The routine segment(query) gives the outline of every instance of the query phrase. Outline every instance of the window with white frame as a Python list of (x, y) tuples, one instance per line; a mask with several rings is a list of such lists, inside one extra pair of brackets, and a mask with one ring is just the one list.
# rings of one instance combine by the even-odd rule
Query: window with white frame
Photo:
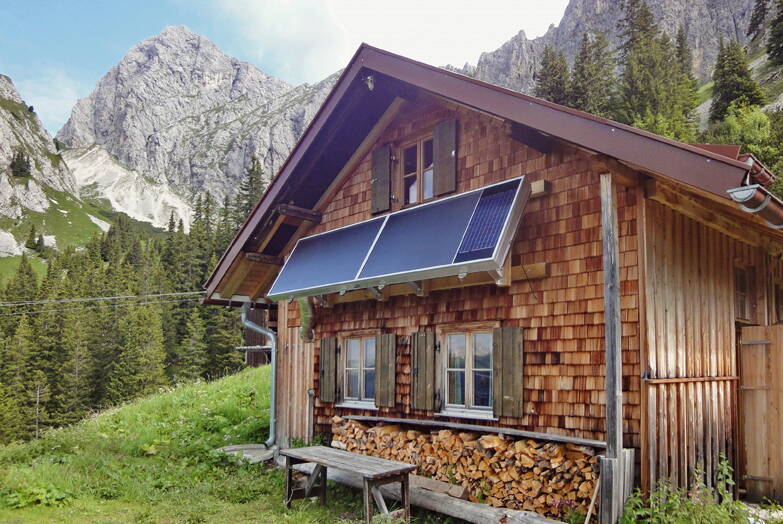
[(445, 374), (444, 387), (445, 409), (470, 410), (492, 410), (492, 376), (493, 372), (492, 357), (492, 333), (487, 331), (449, 333), (445, 334)]
[(375, 336), (370, 337), (354, 337), (344, 339), (345, 356), (344, 369), (344, 389), (343, 400), (350, 401), (373, 401), (375, 397)]

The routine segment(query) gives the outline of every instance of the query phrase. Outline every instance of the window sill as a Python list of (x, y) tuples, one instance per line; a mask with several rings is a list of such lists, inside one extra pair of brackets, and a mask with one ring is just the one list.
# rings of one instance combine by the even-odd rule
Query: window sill
[(468, 419), (483, 420), (498, 421), (498, 420), (491, 411), (475, 410), (447, 409), (435, 414), (436, 417), (448, 417)]
[(342, 408), (357, 409), (377, 411), (378, 409), (373, 402), (351, 401), (344, 401), (342, 403), (334, 405), (337, 408)]

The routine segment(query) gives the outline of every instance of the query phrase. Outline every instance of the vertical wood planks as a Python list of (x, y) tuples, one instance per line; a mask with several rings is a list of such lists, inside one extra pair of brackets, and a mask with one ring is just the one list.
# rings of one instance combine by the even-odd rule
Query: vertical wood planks
[(376, 377), (375, 389), (376, 387), (375, 403), (377, 407), (394, 407), (395, 403), (396, 369), (396, 335), (392, 333), (380, 334), (376, 336), (376, 363), (375, 367)]
[(523, 344), (521, 328), (512, 326), (493, 328), (493, 409), (495, 417), (518, 417), (522, 416), (523, 399), (521, 394), (523, 381)]
[(411, 408), (429, 411), (435, 411), (435, 394), (434, 390), (435, 376), (435, 331), (417, 331), (412, 337), (413, 388), (411, 394)]
[(453, 119), (449, 119), (436, 124), (433, 131), (433, 145), (434, 163), (433, 167), (434, 189), (434, 195), (439, 196), (455, 191), (457, 186), (457, 121)]
[(336, 383), (338, 362), (337, 364), (337, 339), (333, 337), (321, 338), (320, 349), (320, 370), (319, 399), (323, 402), (337, 402), (337, 390)]

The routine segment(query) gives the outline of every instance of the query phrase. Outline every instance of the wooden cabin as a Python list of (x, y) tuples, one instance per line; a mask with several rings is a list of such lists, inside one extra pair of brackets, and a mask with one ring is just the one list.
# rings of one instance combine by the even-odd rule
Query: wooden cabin
[[(504, 428), (579, 443), (636, 449), (636, 475), (645, 489), (663, 477), (685, 487), (698, 467), (711, 483), (722, 455), (735, 467), (739, 487), (755, 497), (783, 495), (781, 395), (783, 344), (783, 236), (783, 203), (767, 189), (775, 177), (753, 158), (730, 146), (688, 145), (362, 45), (207, 282), (207, 303), (277, 308), (278, 360), (278, 444), (329, 433), (334, 415), (372, 421), (425, 421), (431, 426)], [(493, 208), (492, 194), (505, 201)], [(368, 264), (387, 265), (372, 273)]]

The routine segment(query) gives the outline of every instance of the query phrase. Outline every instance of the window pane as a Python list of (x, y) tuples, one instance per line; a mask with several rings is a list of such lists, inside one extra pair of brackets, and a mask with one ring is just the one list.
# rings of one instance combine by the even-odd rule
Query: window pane
[(375, 368), (375, 338), (364, 338), (364, 347), (365, 351), (364, 356), (364, 368)]
[(491, 358), (492, 354), (492, 337), (490, 333), (477, 333), (473, 335), (473, 353), (474, 357), (473, 362), (473, 367), (477, 369), (488, 369), (492, 368), (492, 362)]
[(358, 368), (360, 360), (360, 339), (346, 339), (345, 343), (346, 347), (346, 368)]
[(492, 371), (474, 371), (473, 378), (473, 401), (475, 406), (480, 407), (491, 407), (492, 375)]
[(447, 336), (448, 354), (448, 368), (465, 368), (465, 357), (466, 353), (465, 334), (451, 334)]
[(433, 172), (432, 167), (423, 172), (423, 199), (427, 199), (432, 198), (434, 193), (433, 184)]
[(373, 399), (375, 396), (375, 370), (364, 370), (364, 399)]
[(415, 145), (405, 149), (403, 155), (403, 174), (417, 173), (417, 146)]
[(453, 404), (464, 405), (464, 383), (465, 375), (464, 371), (447, 371), (448, 389), (448, 395), (447, 404)]
[(425, 169), (433, 165), (433, 144), (432, 140), (428, 140), (423, 143), (423, 168)]
[(406, 204), (413, 203), (417, 202), (417, 176), (411, 176), (404, 178), (404, 186), (405, 202)]
[(353, 398), (355, 399), (359, 397), (359, 371), (354, 369), (355, 370), (346, 370), (345, 391), (345, 398)]

